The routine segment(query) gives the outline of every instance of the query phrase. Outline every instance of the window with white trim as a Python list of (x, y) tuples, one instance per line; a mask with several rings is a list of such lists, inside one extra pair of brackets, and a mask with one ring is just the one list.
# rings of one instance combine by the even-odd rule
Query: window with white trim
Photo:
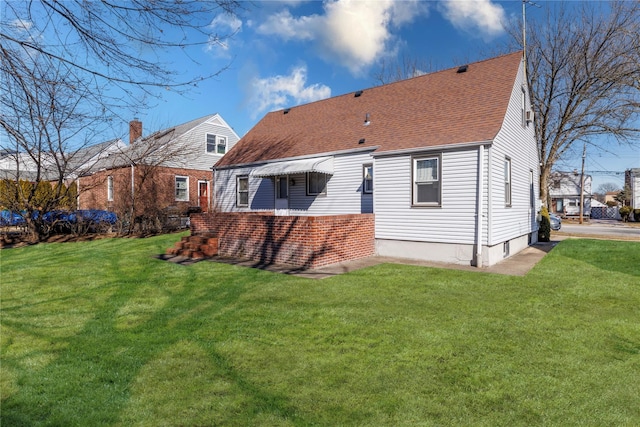
[(236, 176), (236, 205), (239, 207), (248, 207), (249, 203), (249, 189), (248, 176)]
[(530, 208), (535, 208), (535, 198), (534, 179), (534, 174), (533, 170), (530, 169), (529, 179), (530, 181)]
[(206, 152), (209, 154), (225, 154), (227, 149), (227, 139), (225, 136), (221, 136), (213, 134), (206, 134)]
[(327, 185), (328, 175), (323, 173), (313, 172), (307, 172), (307, 195), (327, 195)]
[(512, 204), (512, 184), (511, 163), (511, 159), (506, 156), (504, 163), (504, 182), (505, 188), (504, 186), (505, 195), (504, 193), (505, 201), (505, 206), (510, 207)]
[(412, 179), (413, 181), (412, 192), (412, 204), (415, 206), (440, 206), (441, 202), (441, 191), (440, 156), (426, 156), (422, 157), (413, 157)]
[(114, 181), (113, 176), (108, 176), (107, 181), (107, 201), (113, 201), (114, 199)]
[(373, 193), (373, 165), (371, 164), (366, 164), (364, 165), (363, 166), (363, 192), (366, 193)]
[(188, 177), (184, 176), (175, 176), (175, 201), (189, 201), (189, 181)]

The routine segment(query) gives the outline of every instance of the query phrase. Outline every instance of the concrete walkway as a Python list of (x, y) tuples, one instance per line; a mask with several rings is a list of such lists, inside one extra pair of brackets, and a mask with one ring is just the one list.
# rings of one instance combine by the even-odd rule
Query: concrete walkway
[(383, 263), (389, 263), (451, 269), (518, 276), (523, 276), (552, 249), (562, 238), (547, 242), (541, 242), (528, 247), (517, 254), (499, 263), (487, 268), (477, 268), (472, 266), (424, 261), (390, 257), (373, 256), (335, 264), (314, 269), (305, 269), (282, 265), (261, 263), (249, 260), (214, 257), (202, 260), (193, 260), (184, 257), (163, 255), (158, 258), (168, 261), (185, 265), (189, 265), (195, 262), (216, 262), (258, 269), (312, 279), (322, 279), (369, 267)]
[(372, 266), (383, 263), (394, 263), (398, 264), (450, 269), (518, 276), (523, 276), (553, 248), (559, 241), (551, 241), (552, 242), (539, 243), (528, 247), (517, 254), (501, 262), (490, 267), (480, 268), (464, 265), (405, 259), (401, 258), (374, 256), (356, 260), (331, 265), (315, 269), (298, 271), (289, 273), (302, 277), (315, 278), (317, 279), (329, 277)]

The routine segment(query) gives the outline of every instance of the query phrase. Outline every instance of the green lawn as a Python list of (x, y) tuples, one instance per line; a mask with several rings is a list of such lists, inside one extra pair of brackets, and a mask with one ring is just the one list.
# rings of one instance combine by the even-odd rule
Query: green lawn
[(323, 280), (313, 280), (204, 261), (190, 266), (176, 265), (153, 258), (179, 239), (179, 234), (145, 239), (109, 239), (77, 243), (47, 244), (1, 251), (1, 426), (124, 426), (137, 425), (160, 426), (353, 426), (530, 426), (535, 425), (640, 426), (640, 243), (568, 239), (559, 244), (525, 277), (386, 264)]

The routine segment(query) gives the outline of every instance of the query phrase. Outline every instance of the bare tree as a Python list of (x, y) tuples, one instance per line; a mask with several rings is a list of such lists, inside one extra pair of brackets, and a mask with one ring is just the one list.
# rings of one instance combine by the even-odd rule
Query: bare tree
[(391, 61), (387, 58), (383, 58), (372, 72), (372, 77), (375, 84), (381, 85), (422, 75), (435, 71), (437, 69), (432, 62), (422, 59), (403, 55), (396, 61)]
[[(225, 68), (195, 75), (176, 68), (174, 64), (189, 64), (191, 69), (208, 70), (208, 67), (195, 67), (189, 50), (220, 42), (234, 34), (218, 34), (211, 24), (217, 14), (233, 14), (240, 6), (240, 2), (229, 0), (204, 1), (132, 0), (126, 3), (45, 0), (39, 1), (2, 1), (0, 33), (0, 103), (2, 110), (0, 117), (0, 163), (11, 163), (15, 165), (3, 178), (14, 180), (15, 185), (4, 185), (5, 193), (13, 190), (15, 204), (5, 207), (26, 212), (34, 239), (43, 234), (42, 226), (31, 212), (42, 212), (56, 208), (62, 200), (68, 200), (68, 194), (57, 194), (44, 205), (34, 194), (42, 181), (61, 191), (72, 186), (62, 184), (84, 172), (98, 156), (94, 151), (88, 159), (88, 149), (104, 139), (110, 124), (126, 108), (135, 111), (148, 107), (148, 98), (168, 89), (183, 93), (201, 81), (216, 75)], [(160, 51), (176, 59), (169, 64), (157, 61)], [(21, 185), (21, 181), (29, 182), (31, 186)]]
[(45, 221), (43, 213), (63, 208), (72, 208), (75, 202), (76, 189), (72, 179), (91, 162), (85, 149), (88, 135), (100, 130), (101, 117), (90, 109), (83, 108), (81, 101), (99, 95), (100, 89), (95, 87), (91, 93), (78, 90), (82, 88), (89, 90), (71, 71), (40, 56), (32, 57), (28, 55), (7, 59), (3, 48), (3, 60), (0, 67), (2, 85), (0, 126), (7, 136), (3, 141), (2, 175), (3, 183), (0, 199), (3, 208), (16, 212), (21, 212), (33, 241), (47, 234), (52, 221)]
[[(108, 104), (105, 98), (107, 94), (116, 107), (122, 107), (122, 102), (134, 103), (143, 98), (133, 91), (139, 89), (154, 96), (153, 88), (187, 90), (200, 81), (217, 75), (221, 70), (208, 71), (208, 67), (192, 67), (198, 65), (189, 54), (190, 49), (223, 43), (225, 39), (233, 35), (233, 31), (221, 35), (211, 24), (218, 14), (233, 15), (240, 7), (240, 2), (233, 0), (200, 1), (192, 0), (133, 0), (126, 2), (88, 2), (81, 0), (44, 0), (38, 1), (14, 0), (2, 3), (2, 25), (0, 30), (4, 59), (11, 61), (16, 57), (40, 55), (70, 70), (85, 84), (110, 85), (109, 93), (103, 93), (103, 104)], [(192, 69), (205, 70), (204, 74), (188, 74), (178, 78), (186, 69), (177, 69), (175, 64), (186, 64)], [(160, 51), (175, 59), (170, 63), (157, 61)]]
[(604, 194), (608, 192), (619, 191), (620, 191), (620, 186), (617, 184), (609, 182), (601, 184), (598, 187), (598, 192)]
[[(117, 213), (119, 219), (118, 230), (125, 233), (140, 232), (158, 232), (175, 226), (173, 217), (185, 215), (190, 207), (189, 202), (177, 202), (175, 176), (190, 177), (197, 179), (210, 176), (211, 172), (208, 166), (204, 171), (202, 163), (202, 142), (201, 133), (190, 132), (195, 121), (186, 123), (154, 132), (149, 135), (132, 140), (130, 145), (121, 147), (110, 155), (99, 160), (80, 180), (82, 205), (102, 206)], [(117, 189), (111, 200), (107, 200), (105, 206), (104, 193), (100, 191), (110, 178), (112, 189)], [(188, 195), (189, 188), (184, 189)]]
[[(586, 143), (596, 150), (606, 150), (603, 141), (608, 137), (625, 144), (637, 144), (640, 133), (640, 33), (640, 2), (613, 1), (601, 3), (586, 2), (578, 3), (545, 3), (546, 17), (527, 24), (527, 75), (531, 91), (531, 102), (536, 115), (535, 125), (541, 164), (540, 191), (542, 201), (547, 204), (549, 177), (556, 162), (573, 154), (572, 148), (577, 144), (581, 147)], [(522, 47), (522, 32), (518, 22), (510, 26), (514, 47)]]

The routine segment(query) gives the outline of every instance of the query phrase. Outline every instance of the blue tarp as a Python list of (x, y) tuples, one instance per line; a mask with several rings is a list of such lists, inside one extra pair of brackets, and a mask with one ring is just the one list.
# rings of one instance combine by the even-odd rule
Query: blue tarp
[[(74, 224), (78, 222), (90, 222), (98, 224), (109, 224), (114, 225), (117, 221), (117, 215), (113, 212), (102, 210), (79, 210), (75, 211), (54, 211), (46, 212), (42, 217), (45, 222), (50, 224), (57, 223), (63, 223)], [(25, 224), (24, 214), (4, 210), (0, 212), (0, 226), (16, 226)], [(39, 212), (33, 212), (33, 219), (38, 218), (40, 214)]]

